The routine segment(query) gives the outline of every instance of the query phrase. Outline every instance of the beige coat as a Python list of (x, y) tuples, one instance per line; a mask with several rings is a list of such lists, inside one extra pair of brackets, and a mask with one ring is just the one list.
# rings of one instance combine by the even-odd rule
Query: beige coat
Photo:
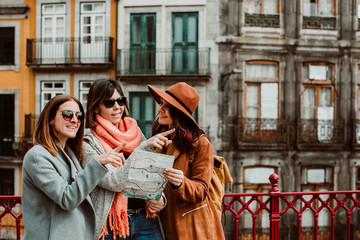
[(165, 233), (166, 239), (172, 240), (179, 239), (190, 239), (194, 240), (198, 239), (217, 240), (225, 239), (221, 223), (220, 217), (217, 213), (214, 205), (209, 196), (208, 189), (210, 183), (213, 170), (213, 150), (211, 145), (207, 138), (201, 137), (199, 142), (195, 156), (191, 165), (191, 172), (189, 165), (189, 153), (182, 153), (175, 159), (174, 168), (182, 170), (185, 177), (181, 186), (176, 189), (168, 182), (164, 191), (168, 202), (166, 207), (160, 213), (163, 226)]

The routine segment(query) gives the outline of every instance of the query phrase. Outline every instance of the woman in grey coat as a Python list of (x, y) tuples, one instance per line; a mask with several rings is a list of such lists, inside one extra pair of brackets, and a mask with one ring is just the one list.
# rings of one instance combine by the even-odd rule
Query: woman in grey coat
[(50, 100), (46, 105), (40, 115), (33, 138), (34, 146), (25, 155), (23, 164), (22, 201), (22, 207), (25, 230), (25, 240), (65, 240), (69, 239), (86, 240), (93, 239), (95, 232), (95, 212), (89, 194), (108, 171), (104, 165), (110, 163), (120, 166), (124, 161), (124, 156), (119, 152), (123, 146), (120, 146), (112, 151), (91, 160), (83, 170), (78, 161), (81, 156), (84, 131), (84, 111), (80, 102), (75, 97), (59, 95)]

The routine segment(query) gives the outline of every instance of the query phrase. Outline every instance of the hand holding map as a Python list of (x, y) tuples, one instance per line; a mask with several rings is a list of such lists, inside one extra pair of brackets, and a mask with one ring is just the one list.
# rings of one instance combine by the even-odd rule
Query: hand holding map
[(136, 148), (126, 161), (131, 161), (128, 175), (128, 179), (125, 188), (123, 196), (128, 197), (138, 198), (151, 200), (158, 199), (161, 195), (164, 189), (167, 182), (167, 179), (164, 177), (163, 172), (166, 168), (172, 168), (174, 160), (174, 156), (144, 151)]

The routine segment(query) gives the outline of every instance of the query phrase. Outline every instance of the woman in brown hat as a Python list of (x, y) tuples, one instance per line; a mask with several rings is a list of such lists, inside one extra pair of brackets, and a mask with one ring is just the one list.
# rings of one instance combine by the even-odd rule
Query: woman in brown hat
[[(164, 175), (167, 177), (168, 181), (164, 191), (166, 197), (168, 201), (167, 205), (160, 213), (166, 239), (224, 239), (224, 235), (219, 215), (217, 213), (214, 205), (209, 196), (209, 187), (212, 175), (213, 167), (213, 150), (211, 144), (208, 139), (200, 128), (191, 114), (195, 111), (199, 101), (199, 95), (195, 89), (182, 81), (172, 86), (165, 91), (159, 89), (148, 84), (149, 91), (158, 104), (159, 102), (158, 114), (152, 129), (154, 135), (175, 128), (175, 132), (170, 135), (172, 143), (161, 149), (156, 149), (157, 152), (175, 156), (175, 161), (173, 167), (164, 171)], [(189, 159), (194, 157), (190, 166)]]

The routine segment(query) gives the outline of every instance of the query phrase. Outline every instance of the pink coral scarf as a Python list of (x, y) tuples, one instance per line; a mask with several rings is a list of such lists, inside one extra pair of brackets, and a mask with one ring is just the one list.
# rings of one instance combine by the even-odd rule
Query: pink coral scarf
[[(96, 119), (98, 124), (95, 129), (91, 129), (92, 134), (99, 140), (106, 153), (124, 142), (128, 142), (121, 151), (128, 155), (132, 153), (134, 149), (140, 145), (142, 138), (141, 130), (134, 119), (127, 117), (125, 117), (121, 120), (118, 128), (109, 121), (105, 119), (98, 114), (96, 114)], [(127, 198), (123, 198), (123, 191), (116, 194), (101, 233), (98, 239), (103, 239), (108, 234), (107, 222), (109, 223), (110, 229), (113, 233), (114, 240), (115, 240), (117, 235), (120, 237), (124, 238), (129, 235), (129, 230), (127, 214)]]

